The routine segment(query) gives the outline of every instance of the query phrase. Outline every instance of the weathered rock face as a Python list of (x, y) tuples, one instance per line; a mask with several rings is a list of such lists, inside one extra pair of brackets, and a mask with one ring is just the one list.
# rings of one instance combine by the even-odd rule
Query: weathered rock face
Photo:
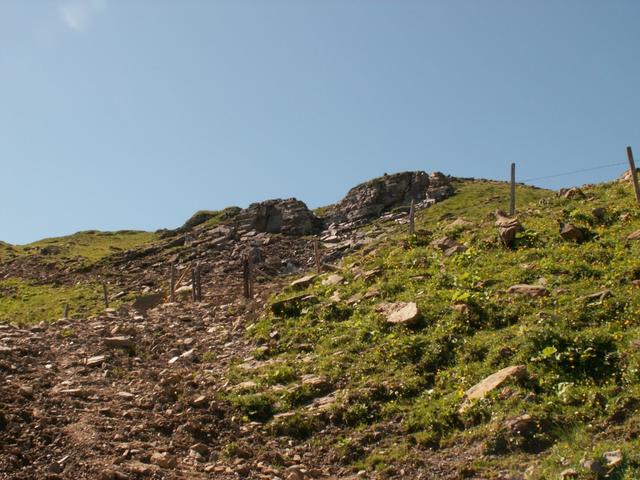
[(447, 177), (440, 172), (434, 172), (429, 175), (429, 183), (426, 194), (426, 198), (437, 202), (445, 199), (453, 195), (454, 191)]
[(322, 230), (323, 223), (307, 207), (305, 203), (294, 198), (288, 199), (276, 199), (252, 204), (237, 215), (238, 227), (259, 232), (276, 233), (282, 233), (292, 235), (304, 235), (315, 234)]
[(398, 206), (410, 204), (411, 200), (418, 202), (426, 200), (439, 201), (453, 194), (453, 190), (446, 176), (440, 173), (434, 173), (430, 175), (422, 171), (404, 172), (376, 178), (352, 188), (347, 194), (330, 212), (328, 218), (330, 222), (363, 222), (379, 216), (384, 212)]

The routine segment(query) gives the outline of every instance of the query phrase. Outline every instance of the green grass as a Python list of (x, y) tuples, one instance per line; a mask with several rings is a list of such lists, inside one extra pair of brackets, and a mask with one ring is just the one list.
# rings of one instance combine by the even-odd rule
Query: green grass
[[(389, 422), (400, 426), (400, 435), (387, 438), (389, 444), (395, 442), (393, 458), (414, 448), (439, 449), (461, 439), (480, 442), (491, 460), (479, 467), (488, 471), (517, 467), (523, 458), (543, 459), (534, 478), (556, 478), (559, 468), (558, 458), (572, 459), (596, 455), (587, 440), (597, 437), (602, 448), (615, 444), (626, 452), (636, 451), (639, 443), (633, 415), (640, 406), (640, 351), (632, 342), (640, 337), (640, 296), (632, 281), (640, 279), (640, 242), (626, 242), (626, 236), (640, 227), (640, 213), (628, 184), (609, 183), (584, 189), (588, 198), (569, 200), (548, 191), (521, 186), (517, 188), (519, 217), (525, 228), (514, 249), (506, 249), (499, 243), (493, 212), (508, 205), (508, 185), (495, 182), (458, 182), (456, 196), (416, 214), (417, 235), (409, 239), (402, 226), (387, 224), (392, 233), (365, 251), (344, 260), (340, 272), (347, 282), (330, 288), (317, 282), (307, 290), (317, 301), (263, 316), (248, 332), (262, 347), (260, 357), (270, 360), (255, 370), (234, 370), (229, 378), (235, 382), (254, 380), (259, 387), (247, 393), (237, 392), (229, 399), (245, 412), (259, 411), (261, 421), (278, 412), (296, 411), (301, 416), (311, 415), (305, 405), (327, 392), (301, 391), (299, 379), (306, 373), (321, 375), (342, 395), (322, 421), (342, 430), (372, 429)], [(462, 415), (458, 410), (465, 390), (496, 370), (515, 364), (526, 364), (529, 379), (510, 383), (476, 404)], [(419, 324), (411, 328), (387, 325), (374, 308), (379, 301), (416, 301), (423, 314)], [(551, 294), (539, 299), (506, 294), (511, 284), (544, 282)], [(447, 233), (467, 247), (465, 252), (448, 258), (428, 244)], [(580, 244), (561, 239), (557, 221), (569, 221), (590, 232), (590, 240)], [(536, 420), (527, 436), (508, 430), (504, 422), (526, 413)], [(637, 458), (629, 452), (628, 460), (610, 478), (637, 478)], [(376, 469), (386, 466), (384, 456), (375, 451), (353, 462)], [(345, 299), (376, 287), (380, 296), (348, 306)], [(472, 228), (454, 231), (447, 228), (458, 216), (474, 223)], [(601, 301), (588, 301), (582, 297), (608, 287), (613, 294)], [(366, 281), (357, 273), (379, 267), (382, 274)], [(605, 217), (599, 218), (593, 214), (594, 207), (605, 207)], [(337, 291), (342, 300), (335, 305), (329, 298)], [(286, 291), (275, 299), (286, 298), (294, 293)], [(466, 304), (465, 310), (453, 309), (455, 304)]]
[(65, 304), (70, 304), (70, 316), (83, 318), (96, 313), (104, 309), (101, 285), (89, 284), (69, 286), (35, 285), (19, 279), (0, 280), (0, 323), (10, 323), (18, 325), (27, 325), (45, 321), (57, 320), (63, 316)]
[(195, 227), (204, 228), (211, 228), (228, 221), (232, 220), (241, 210), (239, 207), (231, 206), (233, 207), (228, 207), (222, 210), (199, 210), (186, 221), (182, 228), (185, 229), (191, 229)]
[(110, 255), (133, 248), (139, 247), (157, 240), (157, 234), (151, 232), (129, 231), (124, 231), (110, 232), (88, 231), (79, 232), (68, 236), (44, 239), (27, 245), (13, 246), (6, 244), (0, 244), (0, 260), (6, 260), (12, 257), (32, 255), (37, 255), (46, 262), (55, 262), (73, 260), (89, 266)]

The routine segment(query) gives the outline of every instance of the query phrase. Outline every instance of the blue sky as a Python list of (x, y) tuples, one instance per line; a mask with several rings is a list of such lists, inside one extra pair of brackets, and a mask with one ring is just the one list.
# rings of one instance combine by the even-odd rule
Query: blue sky
[[(17, 244), (86, 229), (153, 229), (178, 226), (197, 209), (215, 209), (277, 197), (298, 197), (314, 207), (338, 201), (352, 185), (387, 172), (418, 169), (464, 176), (507, 178), (511, 161), (517, 162), (519, 178), (524, 179), (625, 161), (625, 145), (635, 146), (640, 157), (640, 56), (640, 2), (616, 0), (465, 0), (255, 0), (203, 1), (83, 0), (0, 0), (0, 239)], [(552, 188), (614, 178), (625, 168), (621, 166), (533, 183)]]

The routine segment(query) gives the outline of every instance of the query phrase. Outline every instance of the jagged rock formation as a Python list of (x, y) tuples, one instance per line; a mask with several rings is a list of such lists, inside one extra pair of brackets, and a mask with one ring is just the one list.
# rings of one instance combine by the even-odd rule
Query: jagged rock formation
[(439, 201), (453, 194), (453, 189), (445, 175), (437, 172), (430, 175), (423, 171), (414, 171), (382, 176), (356, 186), (349, 191), (343, 200), (342, 200), (328, 211), (327, 217), (328, 223), (338, 223), (347, 222), (362, 223), (377, 217), (395, 207), (407, 205), (413, 200), (417, 202), (428, 201), (434, 202)]
[(307, 207), (305, 203), (294, 198), (288, 199), (275, 199), (252, 204), (238, 215), (236, 220), (239, 227), (259, 232), (272, 233), (282, 233), (292, 235), (304, 235), (315, 234), (322, 230), (323, 222), (314, 215)]

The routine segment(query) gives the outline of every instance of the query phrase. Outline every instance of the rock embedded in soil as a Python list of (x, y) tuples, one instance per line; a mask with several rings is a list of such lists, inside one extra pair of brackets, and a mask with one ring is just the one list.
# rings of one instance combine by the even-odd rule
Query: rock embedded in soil
[(340, 284), (344, 279), (344, 277), (338, 274), (330, 274), (329, 276), (322, 281), (322, 285), (327, 286), (334, 286)]
[(386, 316), (386, 321), (391, 324), (402, 325), (412, 325), (416, 323), (420, 316), (420, 311), (415, 302), (397, 302), (393, 303), (383, 303), (377, 306), (376, 310)]
[(562, 238), (568, 241), (572, 241), (579, 242), (584, 241), (586, 237), (585, 232), (581, 229), (570, 223), (560, 222), (560, 234)]
[(103, 342), (106, 347), (113, 348), (133, 349), (134, 345), (133, 341), (130, 337), (126, 336), (115, 336), (113, 337), (107, 337), (103, 339)]
[(152, 455), (150, 460), (152, 464), (158, 465), (159, 467), (167, 469), (172, 469), (177, 466), (177, 462), (175, 458), (171, 455), (166, 452), (154, 452)]
[(640, 230), (636, 230), (627, 236), (627, 240), (640, 240)]
[(503, 211), (499, 210), (496, 213), (496, 226), (497, 226), (500, 239), (505, 247), (510, 248), (514, 246), (516, 234), (524, 231), (524, 228), (519, 221), (517, 217), (508, 217)]
[(459, 410), (461, 413), (467, 410), (474, 402), (483, 398), (492, 391), (499, 387), (509, 380), (514, 379), (520, 379), (525, 377), (527, 373), (526, 367), (522, 365), (513, 366), (507, 367), (492, 374), (470, 388), (465, 393), (465, 399)]
[(519, 294), (535, 298), (541, 297), (549, 295), (549, 292), (546, 287), (540, 285), (518, 284), (512, 286), (508, 288), (506, 292), (509, 294)]
[(603, 453), (603, 457), (605, 464), (608, 468), (614, 468), (620, 464), (623, 460), (623, 456), (620, 450), (612, 451)]
[(311, 274), (304, 276), (294, 281), (289, 286), (295, 289), (304, 289), (311, 285), (315, 280), (318, 276), (314, 274)]

